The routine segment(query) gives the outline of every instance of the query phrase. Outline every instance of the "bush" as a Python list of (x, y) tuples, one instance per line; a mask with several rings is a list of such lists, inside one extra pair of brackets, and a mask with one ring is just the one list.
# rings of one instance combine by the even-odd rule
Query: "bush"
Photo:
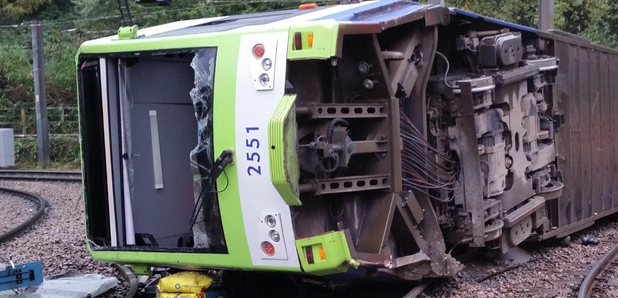
[[(53, 137), (49, 139), (50, 143), (50, 160), (52, 164), (52, 167), (73, 168), (80, 168), (80, 148), (78, 139), (69, 137)], [(15, 138), (15, 150), (16, 164), (20, 167), (27, 167), (25, 168), (37, 167), (38, 163), (38, 155), (37, 140), (34, 138)]]

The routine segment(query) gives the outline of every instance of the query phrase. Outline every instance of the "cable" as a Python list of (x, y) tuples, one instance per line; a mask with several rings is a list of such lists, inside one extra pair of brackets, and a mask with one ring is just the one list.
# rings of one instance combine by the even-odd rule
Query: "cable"
[(435, 200), (442, 202), (449, 202), (454, 199), (454, 195), (447, 195), (447, 200), (434, 194), (436, 192), (442, 193), (446, 192), (449, 193), (457, 189), (455, 185), (458, 177), (458, 172), (455, 166), (455, 161), (451, 159), (448, 153), (439, 151), (427, 142), (424, 136), (405, 114), (401, 112), (401, 137), (403, 144), (403, 148), (401, 157), (402, 163), (402, 171), (404, 175), (403, 182), (404, 186), (422, 193)]
[(31, 50), (31, 48), (30, 47), (15, 45), (2, 45), (1, 47), (0, 45), (0, 49), (18, 49)]
[(91, 244), (92, 246), (97, 247), (101, 247), (93, 241), (89, 239), (87, 239), (87, 242)]
[(349, 125), (349, 123), (345, 120), (341, 118), (334, 118), (329, 124), (327, 132), (327, 142), (332, 143), (332, 134), (334, 129), (337, 124), (342, 124), (346, 127), (350, 126)]
[(210, 189), (216, 185), (216, 181), (219, 175), (219, 174), (223, 173), (226, 178), (226, 185), (222, 191), (210, 191), (216, 194), (220, 193), (224, 191), (228, 188), (229, 183), (229, 179), (225, 170), (226, 166), (232, 163), (233, 150), (229, 149), (225, 149), (221, 154), (212, 164), (210, 169), (205, 177), (199, 180), (206, 180), (206, 184), (204, 187), (203, 182), (198, 198), (195, 203), (194, 208), (191, 214), (191, 219), (190, 221), (192, 229), (196, 222), (199, 214), (199, 210), (201, 210), (203, 206), (205, 201), (204, 199), (205, 189)]
[(406, 186), (421, 193), (426, 195), (432, 199), (433, 199), (440, 202), (445, 203), (451, 202), (454, 198), (454, 196), (452, 196), (445, 200), (432, 194), (431, 194), (424, 189), (424, 188), (413, 185), (407, 185), (403, 184)]
[[(343, 215), (344, 211), (344, 207), (342, 206), (340, 211), (336, 217), (333, 213), (332, 206), (333, 208), (333, 201), (330, 201), (329, 206), (329, 213), (331, 216), (332, 217), (336, 219), (340, 218)], [(336, 208), (335, 210), (337, 210)]]
[[(199, 210), (203, 207), (205, 201), (204, 198), (205, 193), (205, 189), (209, 189), (216, 184), (216, 179), (212, 179), (210, 173), (208, 176), (200, 179), (201, 180), (206, 180), (206, 187), (201, 187), (200, 194), (197, 199), (192, 212), (191, 217), (191, 229), (197, 222), (197, 218), (199, 214)], [(218, 194), (226, 190), (229, 184), (229, 180), (227, 174), (224, 169), (223, 173), (226, 178), (226, 185), (223, 190), (219, 191), (209, 191), (212, 193)]]
[(403, 168), (413, 177), (417, 177), (419, 181), (426, 182), (427, 185), (431, 185), (441, 187), (446, 187), (450, 185), (456, 178), (456, 172), (441, 173), (432, 168), (429, 164), (423, 165), (424, 161), (412, 160), (407, 159), (403, 161), (408, 164)]
[(226, 179), (226, 185), (225, 185), (223, 190), (219, 191), (217, 191), (217, 193), (221, 193), (227, 190), (227, 189), (229, 185), (229, 179), (227, 174), (224, 168), (223, 173)]
[(61, 32), (66, 33), (71, 33), (90, 34), (104, 34), (117, 33), (117, 30), (85, 30), (81, 28), (73, 28), (69, 29), (66, 29), (61, 31)]
[(437, 54), (445, 60), (447, 67), (446, 71), (444, 75), (444, 82), (449, 88), (453, 89), (454, 87), (450, 85), (447, 81), (447, 77), (450, 69), (450, 65), (449, 61), (446, 56), (441, 53), (442, 52), (436, 51), (436, 55)]

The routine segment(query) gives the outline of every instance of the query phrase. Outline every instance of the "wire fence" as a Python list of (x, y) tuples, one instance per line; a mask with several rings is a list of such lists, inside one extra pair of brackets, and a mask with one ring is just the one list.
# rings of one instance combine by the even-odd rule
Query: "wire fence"
[[(16, 137), (36, 137), (36, 112), (34, 108), (4, 108), (0, 109), (0, 128), (12, 128)], [(73, 136), (77, 136), (79, 124), (77, 107), (69, 106), (61, 106), (57, 107), (47, 107), (48, 117), (49, 133), (52, 135)]]
[[(167, 15), (180, 12), (194, 12), (200, 10), (217, 14), (216, 10), (227, 7), (242, 6), (248, 7), (258, 5), (267, 5), (266, 9), (262, 8), (257, 10), (276, 10), (293, 8), (293, 4), (314, 3), (321, 5), (330, 5), (338, 3), (338, 0), (255, 0), (211, 0), (203, 2), (205, 6), (198, 6), (178, 8), (166, 7), (163, 8), (154, 6), (142, 6), (137, 12), (133, 12), (132, 16), (138, 18), (142, 17), (149, 18), (158, 18), (162, 15)], [(39, 21), (44, 25), (57, 25), (79, 23), (107, 20), (120, 20), (121, 16), (118, 14), (112, 14), (108, 15), (85, 18), (76, 18), (72, 19)], [(20, 23), (0, 25), (0, 29), (13, 29), (21, 27), (28, 27), (32, 24), (29, 22), (24, 22)], [(238, 15), (245, 12), (246, 8), (238, 10)], [(115, 1), (110, 1), (110, 5), (115, 9)], [(210, 17), (212, 13), (204, 14), (203, 17)], [(268, 9), (268, 6), (272, 6), (274, 9)]]
[[(43, 28), (45, 59), (45, 76), (50, 134), (78, 135), (77, 93), (75, 57), (80, 45), (86, 41), (115, 34), (120, 26), (120, 17), (115, 1), (108, 1), (105, 7), (95, 7), (93, 11), (80, 13), (84, 10), (75, 5), (75, 11), (62, 18), (38, 20)], [(33, 51), (31, 25), (30, 21), (4, 25), (0, 19), (0, 127), (14, 129), (16, 136), (32, 136), (36, 134), (36, 122), (33, 68)], [(203, 1), (175, 1), (171, 7), (145, 7), (132, 5), (132, 14), (137, 24), (142, 28), (181, 20), (264, 11), (275, 11), (295, 8), (302, 3), (315, 2), (322, 6), (336, 3), (330, 0), (243, 0), (207, 0)], [(75, 1), (76, 5), (86, 1)]]

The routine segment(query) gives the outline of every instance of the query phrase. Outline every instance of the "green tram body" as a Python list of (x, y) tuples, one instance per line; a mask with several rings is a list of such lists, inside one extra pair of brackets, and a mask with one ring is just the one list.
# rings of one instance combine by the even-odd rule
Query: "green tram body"
[[(562, 92), (553, 88), (578, 85), (558, 71), (558, 59), (570, 52), (564, 47), (595, 48), (613, 65), (614, 53), (566, 34), (548, 33), (456, 9), (399, 0), (386, 0), (334, 6), (182, 21), (144, 29), (124, 28), (116, 35), (83, 43), (77, 56), (81, 135), (88, 250), (96, 260), (129, 264), (142, 274), (151, 266), (189, 267), (295, 272), (324, 276), (356, 272), (372, 278), (381, 275), (411, 280), (452, 275), (462, 267), (447, 252), (447, 246), (464, 245), (504, 252), (522, 242), (565, 236), (612, 212), (617, 204), (595, 201), (589, 212), (574, 194), (586, 186), (570, 178), (579, 153), (570, 151), (567, 159), (555, 158), (562, 148), (554, 140), (570, 138), (572, 127)], [(435, 171), (445, 183), (433, 188), (430, 182)], [(607, 80), (599, 87), (612, 88)]]

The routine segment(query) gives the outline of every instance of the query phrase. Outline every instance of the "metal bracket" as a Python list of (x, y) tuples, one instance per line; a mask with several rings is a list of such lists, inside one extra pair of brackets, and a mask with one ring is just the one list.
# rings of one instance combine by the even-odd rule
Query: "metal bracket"
[(43, 281), (43, 275), (42, 264), (40, 261), (16, 265), (11, 262), (11, 266), (0, 270), (0, 291), (8, 290), (26, 287), (41, 284)]
[(137, 275), (142, 275), (151, 276), (152, 274), (151, 268), (150, 265), (146, 264), (133, 264), (132, 267), (133, 272)]
[(313, 104), (306, 106), (296, 106), (296, 113), (300, 116), (308, 116), (312, 119), (357, 118), (384, 118), (388, 117), (387, 104), (383, 103), (361, 103), (357, 104)]
[(376, 175), (354, 176), (340, 177), (332, 179), (318, 180), (314, 180), (308, 183), (301, 185), (301, 192), (309, 193), (313, 193), (317, 195), (322, 195), (342, 193), (347, 193), (363, 191), (372, 191), (384, 189), (389, 189), (391, 185), (390, 176), (386, 174), (387, 175)]
[(132, 39), (137, 37), (138, 27), (137, 25), (134, 25), (130, 26), (124, 26), (119, 28), (118, 31), (118, 37), (121, 41), (122, 40)]
[(457, 124), (460, 129), (460, 133), (458, 143), (460, 156), (465, 156), (462, 159), (463, 194), (464, 193), (466, 211), (471, 214), (473, 242), (470, 245), (474, 247), (481, 247), (485, 246), (485, 242), (484, 237), (485, 233), (484, 220), (483, 183), (481, 178), (480, 161), (478, 153), (475, 122), (474, 117), (472, 89), (470, 82), (462, 82), (458, 85), (461, 89), (460, 105), (462, 116), (456, 120)]

